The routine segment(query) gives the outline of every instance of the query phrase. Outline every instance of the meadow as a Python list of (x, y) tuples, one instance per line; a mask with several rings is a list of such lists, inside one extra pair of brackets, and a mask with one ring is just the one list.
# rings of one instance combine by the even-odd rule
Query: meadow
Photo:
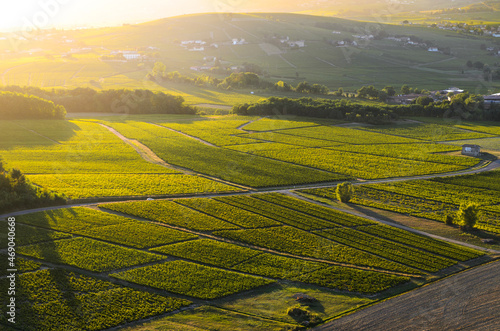
[[(236, 14), (229, 20), (218, 14), (194, 15), (171, 18), (131, 26), (54, 32), (51, 36), (42, 36), (44, 50), (30, 54), (29, 51), (41, 47), (38, 41), (21, 42), (24, 53), (4, 53), (0, 70), (3, 85), (37, 86), (47, 88), (63, 88), (88, 87), (100, 89), (123, 88), (143, 88), (162, 91), (181, 96), (190, 104), (233, 105), (237, 103), (255, 102), (271, 92), (254, 88), (228, 91), (201, 86), (173, 82), (157, 84), (145, 78), (157, 61), (165, 62), (169, 72), (176, 71), (194, 78), (202, 73), (189, 69), (202, 66), (215, 67), (213, 57), (223, 59), (221, 65), (225, 67), (242, 67), (248, 63), (258, 65), (266, 80), (274, 82), (282, 80), (295, 86), (303, 81), (326, 85), (333, 91), (341, 87), (352, 92), (362, 86), (375, 85), (378, 89), (390, 84), (397, 89), (408, 82), (409, 76), (414, 87), (429, 89), (445, 89), (457, 81), (463, 89), (491, 93), (500, 87), (498, 81), (487, 83), (480, 77), (481, 71), (466, 67), (466, 62), (471, 59), (492, 65), (496, 62), (480, 45), (495, 46), (491, 36), (463, 36), (457, 32), (431, 28), (426, 25), (400, 25), (403, 20), (412, 18), (390, 14), (387, 21), (368, 23), (373, 17), (364, 17), (360, 21), (328, 17), (312, 16), (317, 12), (313, 11), (308, 15), (286, 14)], [(111, 50), (125, 50), (139, 49), (144, 58), (137, 61), (103, 61), (102, 56), (109, 56)], [(406, 45), (382, 38), (396, 35), (414, 37), (439, 47), (441, 52), (428, 52), (427, 47)], [(180, 41), (203, 40), (208, 44), (202, 52), (191, 51), (181, 46)], [(305, 40), (305, 47), (296, 50), (276, 42), (287, 37), (291, 40)], [(337, 42), (345, 40), (356, 41), (357, 46), (337, 47)], [(352, 36), (375, 35), (382, 30), (382, 37), (367, 40)], [(411, 15), (421, 18), (427, 16), (429, 23), (433, 21), (433, 15), (419, 13)], [(232, 39), (246, 39), (244, 44), (232, 46)], [(205, 72), (217, 78), (225, 78), (224, 74)], [(485, 25), (491, 13), (483, 13)], [(73, 39), (74, 43), (60, 43), (67, 38)], [(158, 30), (165, 31), (158, 37)]]

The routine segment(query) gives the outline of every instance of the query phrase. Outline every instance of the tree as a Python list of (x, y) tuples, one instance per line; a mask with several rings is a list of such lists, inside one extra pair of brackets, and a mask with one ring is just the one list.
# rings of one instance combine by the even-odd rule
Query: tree
[(458, 212), (457, 211), (457, 216), (458, 224), (466, 230), (470, 230), (474, 228), (476, 224), (479, 219), (479, 211), (480, 213), (479, 206), (475, 203), (468, 202), (470, 203), (462, 203)]
[(470, 60), (469, 59), (466, 63), (466, 65), (468, 68), (472, 68), (473, 66), (473, 62)]
[(392, 97), (393, 96), (397, 93), (396, 92), (394, 88), (395, 87), (389, 86), (387, 86), (383, 88), (382, 91), (386, 92), (388, 96)]
[(344, 182), (344, 183), (338, 184), (336, 190), (336, 195), (338, 200), (342, 202), (346, 203), (350, 201), (354, 192), (354, 188), (351, 182)]
[(407, 85), (403, 85), (401, 88), (401, 94), (404, 95), (409, 94), (410, 92), (410, 87)]
[(151, 73), (152, 73), (153, 77), (159, 78), (163, 78), (166, 74), (166, 67), (164, 63), (160, 62), (156, 62)]
[(427, 106), (428, 105), (434, 101), (431, 97), (427, 96), (421, 96), (416, 99), (415, 103), (423, 106)]

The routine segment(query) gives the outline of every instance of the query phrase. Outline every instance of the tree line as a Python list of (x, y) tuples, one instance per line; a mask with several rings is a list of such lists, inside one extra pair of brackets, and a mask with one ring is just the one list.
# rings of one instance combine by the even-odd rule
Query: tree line
[(6, 170), (3, 165), (2, 161), (0, 159), (0, 214), (17, 209), (27, 209), (47, 206), (62, 205), (66, 203), (66, 198), (62, 195), (54, 193), (36, 186), (30, 182), (20, 170), (14, 169)]
[(377, 124), (385, 124), (397, 119), (399, 115), (388, 106), (370, 105), (366, 105), (349, 101), (344, 99), (340, 100), (304, 98), (295, 99), (274, 97), (270, 97), (251, 104), (247, 103), (233, 106), (233, 113), (241, 115), (254, 116), (285, 115), (291, 115), (321, 118), (329, 118), (347, 120)]
[(66, 114), (66, 110), (64, 106), (55, 104), (54, 102), (46, 100), (36, 96), (12, 92), (4, 92), (0, 92), (0, 120), (32, 119), (64, 119)]
[[(150, 114), (193, 114), (197, 111), (189, 106), (184, 104), (184, 99), (179, 96), (175, 96), (161, 92), (142, 89), (114, 89), (98, 91), (90, 88), (76, 88), (71, 90), (55, 89), (50, 90), (33, 87), (8, 86), (1, 88), (3, 91), (14, 92), (14, 94), (22, 94), (18, 101), (19, 104), (18, 109), (22, 110), (21, 119), (33, 118), (34, 119), (41, 118), (36, 115), (41, 109), (51, 108), (43, 105), (52, 105), (54, 109), (59, 110), (59, 115), (64, 109), (69, 113), (87, 113), (91, 112), (100, 113)], [(28, 100), (39, 100), (46, 99), (35, 104), (28, 104)]]
[(376, 124), (387, 124), (403, 116), (450, 118), (458, 118), (466, 120), (485, 120), (500, 121), (500, 105), (493, 105), (488, 109), (484, 108), (483, 96), (466, 93), (454, 95), (450, 100), (435, 102), (418, 98), (416, 103), (408, 105), (393, 105), (381, 104), (367, 105), (344, 99), (340, 100), (304, 98), (295, 99), (272, 97), (253, 103), (238, 104), (233, 107), (233, 113), (241, 115), (254, 116), (290, 115), (323, 118), (328, 118)]

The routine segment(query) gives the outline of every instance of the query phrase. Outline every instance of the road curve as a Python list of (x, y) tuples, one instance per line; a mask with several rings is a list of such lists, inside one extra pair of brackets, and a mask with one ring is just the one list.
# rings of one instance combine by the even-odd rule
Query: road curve
[(373, 331), (380, 330), (388, 331), (453, 330), (464, 330), (485, 331), (500, 330), (500, 260), (485, 265), (464, 271), (460, 273), (377, 304), (313, 329), (317, 331), (336, 330), (354, 330), (358, 331), (367, 330)]

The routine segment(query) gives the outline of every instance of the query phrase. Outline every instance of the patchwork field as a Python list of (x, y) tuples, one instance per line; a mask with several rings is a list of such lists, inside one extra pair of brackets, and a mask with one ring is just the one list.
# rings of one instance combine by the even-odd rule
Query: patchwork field
[(153, 116), (135, 116), (125, 120), (115, 117), (108, 117), (101, 120), (39, 121), (5, 121), (1, 123), (0, 154), (7, 168), (20, 168), (33, 183), (49, 190), (64, 194), (73, 199), (84, 199), (104, 197), (161, 196), (203, 194), (214, 192), (233, 192), (245, 189), (343, 181), (351, 178), (374, 179), (451, 172), (469, 168), (479, 164), (479, 159), (457, 155), (460, 148), (449, 143), (460, 145), (460, 139), (480, 138), (486, 140), (499, 138), (499, 132), (492, 126), (443, 125), (431, 123), (409, 124), (390, 127), (341, 127), (336, 121), (309, 119), (226, 116), (213, 118), (194, 116), (174, 117), (157, 115)]
[[(499, 205), (498, 170), (474, 175), (391, 182), (389, 178), (443, 173), (469, 169), (486, 161), (460, 155), (460, 148), (449, 144), (457, 139), (498, 139), (496, 127), (404, 122), (393, 127), (351, 126), (329, 120), (227, 116), (215, 117), (155, 115), (57, 121), (13, 121), (1, 123), (0, 154), (7, 167), (18, 168), (36, 185), (65, 194), (74, 199), (90, 199), (85, 207), (70, 207), (16, 216), (18, 234), (17, 245), (20, 300), (23, 306), (19, 313), (34, 316), (23, 320), (23, 328), (34, 331), (52, 325), (55, 329), (90, 330), (125, 326), (136, 331), (158, 326), (178, 330), (193, 330), (206, 324), (221, 329), (238, 322), (241, 330), (279, 330), (296, 326), (304, 320), (288, 315), (287, 310), (302, 309), (308, 321), (315, 324), (396, 294), (422, 285), (471, 264), (490, 260), (483, 252), (394, 228), (302, 199), (293, 190), (335, 200), (335, 184), (345, 180), (387, 179), (385, 183), (357, 184), (352, 202), (441, 221), (464, 200), (473, 197), (482, 209), (481, 229), (498, 233)], [(290, 291), (300, 291), (319, 300), (309, 305), (300, 304)], [(0, 257), (8, 258), (6, 236), (1, 236)], [(154, 197), (153, 201), (137, 200), (123, 201), (127, 196)], [(99, 198), (119, 202), (89, 204)], [(6, 319), (0, 319), (0, 325), (8, 326)], [(146, 319), (153, 316), (154, 320), (141, 324)], [(51, 308), (59, 313), (46, 314)], [(9, 299), (2, 293), (0, 301)]]
[[(283, 194), (266, 193), (220, 197), (128, 202), (100, 204), (98, 208), (78, 207), (39, 212), (16, 217), (19, 230), (24, 229), (18, 243), (20, 300), (23, 304), (20, 314), (30, 314), (31, 318), (22, 320), (28, 331), (48, 326), (73, 330), (96, 330), (168, 312), (190, 304), (202, 302), (209, 305), (206, 309), (198, 308), (179, 314), (175, 319), (157, 320), (170, 325), (182, 324), (184, 314), (195, 314), (194, 320), (212, 317), (207, 311), (221, 312), (221, 317), (239, 320), (241, 315), (253, 311), (255, 315), (249, 323), (259, 323), (267, 328), (273, 325), (292, 325), (298, 323), (281, 310), (261, 311), (258, 305), (241, 308), (242, 302), (256, 295), (270, 302), (272, 293), (277, 294), (273, 301), (278, 307), (293, 306), (287, 287), (301, 288), (305, 292), (315, 296), (326, 310), (317, 312), (315, 304), (308, 308), (319, 320), (332, 317), (383, 297), (390, 291), (396, 291), (417, 286), (435, 277), (437, 272), (481, 256), (481, 252), (396, 229)], [(58, 314), (46, 314), (47, 309), (58, 307)], [(0, 298), (4, 303), (7, 298), (3, 293)], [(84, 325), (89, 313), (93, 317)], [(105, 319), (106, 314), (112, 314), (113, 318)]]

